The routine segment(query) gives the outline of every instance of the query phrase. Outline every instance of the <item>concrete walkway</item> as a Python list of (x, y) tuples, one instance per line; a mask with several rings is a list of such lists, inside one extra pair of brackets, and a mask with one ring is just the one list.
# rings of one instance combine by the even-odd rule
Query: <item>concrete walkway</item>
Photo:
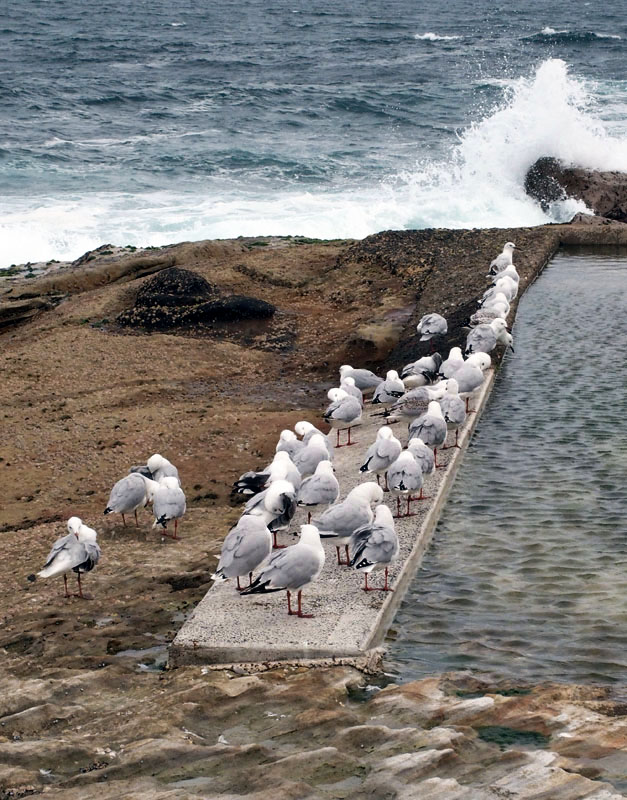
[[(416, 572), (432, 534), (472, 433), (492, 387), (494, 374), (490, 371), (479, 395), (472, 403), (477, 412), (469, 415), (459, 437), (460, 449), (450, 449), (438, 454), (438, 460), (447, 465), (425, 480), (424, 493), (431, 499), (414, 503), (412, 509), (418, 515), (395, 521), (400, 544), (400, 557), (390, 568), (390, 579), (395, 592), (362, 592), (363, 575), (352, 569), (337, 565), (335, 545), (325, 540), (326, 561), (321, 578), (303, 592), (303, 611), (315, 614), (313, 620), (287, 616), (285, 592), (241, 597), (236, 590), (234, 580), (214, 585), (180, 630), (170, 648), (169, 665), (199, 664), (218, 665), (309, 662), (316, 661), (350, 664), (363, 667), (376, 662), (379, 648), (408, 587)], [(341, 500), (358, 483), (371, 479), (361, 474), (358, 469), (369, 446), (375, 439), (381, 417), (370, 418), (371, 407), (367, 404), (364, 414), (364, 424), (352, 430), (356, 446), (337, 449), (334, 464), (341, 489)], [(298, 511), (290, 530), (297, 532), (307, 516), (306, 511)], [(407, 427), (401, 423), (394, 427), (394, 433), (405, 445), (407, 438)], [(370, 585), (382, 585), (383, 572), (372, 573)], [(281, 534), (281, 543), (292, 544), (297, 540), (289, 534)], [(395, 499), (386, 495), (386, 501), (395, 512)], [(453, 442), (453, 434), (449, 433), (448, 441)], [(321, 412), (325, 401), (321, 396)]]

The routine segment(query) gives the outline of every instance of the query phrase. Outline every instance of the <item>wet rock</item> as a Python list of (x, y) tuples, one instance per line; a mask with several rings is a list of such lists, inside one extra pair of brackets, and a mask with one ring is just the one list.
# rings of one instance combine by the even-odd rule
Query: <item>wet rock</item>
[(581, 200), (599, 216), (627, 223), (627, 173), (615, 172), (603, 172), (574, 167), (568, 167), (554, 158), (544, 157), (535, 162), (529, 170), (525, 179), (525, 189), (528, 194), (539, 202), (545, 212), (552, 202), (571, 197)]
[(137, 294), (133, 308), (122, 312), (117, 318), (118, 323), (125, 326), (143, 328), (149, 330), (167, 330), (225, 322), (266, 319), (272, 316), (276, 310), (273, 305), (257, 298), (237, 295), (223, 296), (220, 288), (193, 271), (172, 267), (161, 271), (142, 286)]

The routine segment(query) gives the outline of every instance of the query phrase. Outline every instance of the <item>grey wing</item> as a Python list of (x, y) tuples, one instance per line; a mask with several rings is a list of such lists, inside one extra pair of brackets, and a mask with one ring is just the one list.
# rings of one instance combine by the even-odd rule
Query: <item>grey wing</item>
[(467, 393), (473, 391), (484, 382), (484, 376), (481, 370), (470, 365), (465, 365), (458, 370), (455, 374), (455, 379), (458, 384), (458, 389), (460, 393)]
[(156, 493), (153, 505), (154, 515), (158, 519), (164, 516), (167, 519), (171, 519), (180, 518), (185, 512), (186, 505), (184, 495), (180, 490), (173, 489), (167, 492)]
[(140, 465), (136, 466), (132, 466), (129, 470), (129, 473), (132, 474), (137, 473), (145, 476), (150, 479), (154, 479), (153, 474), (150, 470), (146, 465)]
[(496, 345), (496, 337), (490, 327), (480, 325), (472, 330), (467, 337), (466, 346), (466, 351), (474, 353), (479, 352), (491, 352)]
[(337, 499), (339, 492), (339, 487), (336, 481), (331, 481), (327, 476), (313, 475), (302, 483), (299, 494), (298, 502), (305, 505), (329, 505)]
[[(336, 403), (332, 404), (333, 410), (330, 416), (332, 419), (344, 422), (352, 422), (361, 412), (361, 408), (356, 398), (349, 396), (343, 398)], [(324, 417), (329, 417), (328, 412)]]
[(221, 572), (227, 577), (234, 577), (251, 572), (255, 569), (268, 557), (272, 548), (271, 539), (266, 526), (261, 521), (257, 522), (255, 517), (243, 517), (229, 533), (224, 541), (218, 566), (216, 571)]
[(116, 512), (123, 512), (133, 510), (139, 506), (144, 500), (146, 496), (146, 486), (143, 479), (140, 475), (132, 474), (123, 478), (114, 485), (111, 491), (107, 507)]
[(384, 526), (374, 525), (365, 527), (355, 533), (351, 539), (352, 550), (356, 568), (373, 564), (389, 564), (398, 553), (398, 540), (394, 530)]
[(387, 475), (389, 488), (398, 491), (412, 491), (420, 489), (422, 485), (422, 473), (419, 464), (415, 461), (398, 467), (393, 464), (389, 469)]
[(376, 447), (376, 454), (382, 466), (391, 464), (397, 459), (402, 449), (399, 440), (389, 439), (386, 440), (380, 440)]
[(303, 552), (298, 546), (293, 546), (282, 553), (283, 558), (273, 558), (269, 565), (262, 572), (262, 581), (270, 580), (270, 588), (287, 588), (291, 590), (296, 590), (310, 582), (321, 570), (321, 559), (307, 551)]
[(294, 462), (296, 467), (301, 476), (303, 474), (310, 475), (314, 472), (318, 462), (321, 460), (320, 455), (317, 449), (306, 447), (299, 453)]
[(68, 534), (59, 538), (53, 545), (44, 565), (44, 569), (49, 566), (62, 551), (66, 551), (70, 554), (73, 550), (77, 550), (76, 545), (79, 545), (78, 541), (73, 533)]
[(349, 502), (345, 501), (329, 508), (321, 515), (319, 519), (313, 522), (321, 532), (328, 532), (332, 531), (340, 535), (344, 533), (351, 532), (361, 525), (368, 523), (370, 516), (367, 511), (361, 504)]
[(80, 557), (80, 562), (73, 568), (76, 573), (81, 572), (82, 573), (91, 571), (95, 567), (99, 560), (101, 552), (99, 545), (95, 542), (88, 542), (84, 543), (80, 543), (83, 549), (83, 551)]
[(447, 401), (444, 403), (440, 402), (446, 422), (456, 425), (461, 425), (464, 421), (466, 417), (465, 402), (457, 395), (449, 395), (441, 399)]
[(247, 501), (244, 507), (244, 514), (250, 514), (254, 510), (258, 508), (261, 510), (264, 510), (264, 503), (266, 495), (268, 490), (267, 489), (253, 496), (251, 499)]

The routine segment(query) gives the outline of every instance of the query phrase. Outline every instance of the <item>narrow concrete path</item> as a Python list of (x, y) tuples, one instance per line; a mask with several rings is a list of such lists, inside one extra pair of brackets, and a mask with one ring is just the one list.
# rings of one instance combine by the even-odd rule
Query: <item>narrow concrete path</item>
[[(459, 436), (460, 449), (449, 449), (437, 455), (445, 467), (426, 479), (424, 489), (430, 499), (412, 504), (417, 516), (395, 520), (401, 549), (398, 561), (390, 567), (390, 580), (395, 592), (363, 592), (363, 576), (355, 570), (337, 565), (335, 545), (325, 541), (327, 558), (321, 578), (303, 592), (303, 610), (315, 615), (313, 620), (287, 616), (285, 592), (241, 597), (236, 590), (234, 580), (214, 585), (180, 630), (170, 648), (169, 666), (197, 663), (219, 665), (308, 662), (317, 661), (354, 664), (363, 667), (377, 661), (379, 648), (408, 587), (417, 570), (473, 431), (491, 389), (494, 376), (490, 371), (479, 396), (473, 401), (476, 413), (470, 414)], [(341, 489), (341, 500), (356, 485), (369, 479), (358, 470), (369, 445), (374, 441), (380, 422), (380, 417), (370, 418), (370, 406), (366, 405), (363, 426), (353, 429), (353, 438), (359, 444), (337, 450), (334, 464)], [(296, 532), (307, 517), (306, 511), (298, 511), (290, 530)], [(407, 439), (406, 425), (400, 424), (393, 429), (404, 445)], [(370, 585), (381, 585), (383, 574), (375, 571)], [(282, 543), (291, 544), (296, 540), (289, 534), (282, 534)], [(395, 512), (396, 501), (386, 493), (386, 501)], [(326, 399), (321, 396), (321, 411)]]

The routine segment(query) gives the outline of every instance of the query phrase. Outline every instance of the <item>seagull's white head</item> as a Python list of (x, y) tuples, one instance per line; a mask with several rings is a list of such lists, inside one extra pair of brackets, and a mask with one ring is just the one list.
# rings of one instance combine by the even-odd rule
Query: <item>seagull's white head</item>
[(392, 431), (388, 425), (380, 427), (377, 433), (377, 438), (383, 440), (387, 440), (392, 439), (393, 435)]
[(73, 516), (68, 519), (67, 525), (68, 533), (73, 533), (78, 537), (78, 532), (82, 524), (82, 520), (76, 516)]
[(79, 541), (85, 543), (95, 543), (97, 538), (97, 532), (93, 529), (83, 524), (81, 524), (80, 528), (77, 534), (76, 534)]
[(342, 365), (340, 368), (340, 375), (342, 379), (343, 379), (348, 376), (348, 373), (352, 372), (353, 368), (351, 365)]
[(441, 406), (437, 400), (433, 400), (429, 402), (428, 409), (428, 414), (434, 416), (443, 417)]
[(394, 522), (393, 518), (392, 513), (388, 506), (384, 504), (378, 504), (375, 509), (375, 521), (377, 524), (392, 528), (394, 528)]
[(494, 333), (498, 336), (507, 330), (507, 323), (502, 317), (498, 317), (493, 320), (490, 324)]
[(447, 380), (447, 386), (446, 390), (448, 394), (458, 394), (459, 390), (459, 386), (457, 381), (454, 377)]
[(280, 442), (284, 443), (288, 442), (292, 442), (296, 440), (296, 434), (292, 431), (288, 429), (281, 430), (280, 438)]
[(328, 460), (323, 460), (318, 463), (315, 471), (317, 475), (327, 474), (328, 475), (334, 475), (334, 469), (332, 463)]
[(344, 378), (342, 378), (342, 383), (346, 384), (349, 386), (355, 387), (355, 380), (352, 376), (348, 376)]
[(338, 401), (346, 397), (348, 397), (348, 393), (343, 390), (339, 388), (333, 388), (328, 391), (327, 396), (329, 400), (333, 403)]
[(505, 251), (503, 252), (513, 252), (513, 251), (516, 247), (516, 245), (512, 242), (507, 242), (504, 246), (503, 250)]
[(399, 379), (399, 375), (397, 371), (395, 370), (388, 370), (386, 374), (386, 378), (389, 380), (397, 380)]
[(165, 459), (159, 454), (154, 454), (148, 459), (147, 463), (148, 469), (153, 473), (162, 467), (165, 461)]
[(479, 368), (484, 371), (490, 368), (491, 364), (491, 359), (489, 355), (485, 353), (479, 352), (469, 356), (466, 363), (467, 363)]
[(309, 439), (308, 446), (312, 447), (314, 446), (320, 448), (328, 449), (327, 444), (324, 437), (320, 434), (315, 434)]
[(294, 427), (295, 432), (299, 436), (304, 436), (315, 427), (313, 424), (308, 421), (304, 420), (296, 423)]

